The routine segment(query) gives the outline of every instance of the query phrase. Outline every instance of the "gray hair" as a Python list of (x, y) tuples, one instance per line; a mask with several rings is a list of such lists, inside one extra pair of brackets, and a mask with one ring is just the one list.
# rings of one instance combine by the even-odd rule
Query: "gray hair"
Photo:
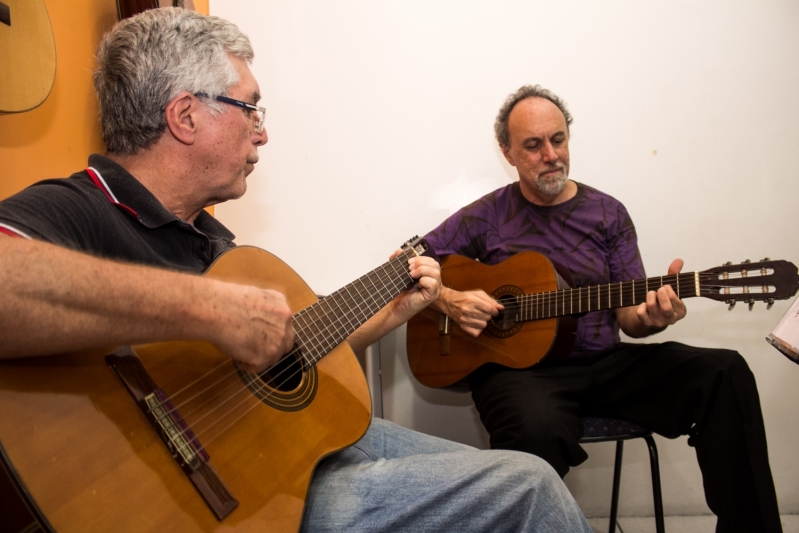
[(566, 107), (565, 102), (555, 94), (539, 85), (524, 85), (515, 92), (508, 96), (500, 110), (495, 121), (494, 128), (496, 138), (500, 145), (510, 147), (510, 137), (508, 129), (508, 121), (510, 113), (517, 104), (523, 100), (535, 97), (543, 98), (553, 103), (563, 114), (566, 124), (568, 132), (573, 119)]
[[(239, 76), (228, 54), (250, 63), (254, 55), (249, 39), (232, 23), (217, 17), (202, 15), (192, 11), (179, 8), (162, 8), (149, 10), (121, 21), (102, 39), (96, 56), (97, 64), (93, 79), (100, 108), (103, 139), (109, 152), (121, 155), (132, 155), (148, 148), (160, 138), (166, 127), (164, 112), (168, 103), (181, 92), (204, 93), (213, 96), (224, 94), (239, 81)], [(220, 113), (223, 106), (210, 98), (207, 102), (213, 113)]]

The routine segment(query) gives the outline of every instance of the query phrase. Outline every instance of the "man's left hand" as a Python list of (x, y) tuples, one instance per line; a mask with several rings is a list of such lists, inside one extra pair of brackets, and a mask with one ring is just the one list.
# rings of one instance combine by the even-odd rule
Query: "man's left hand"
[[(650, 291), (646, 297), (646, 302), (640, 304), (636, 309), (636, 313), (640, 321), (646, 326), (653, 329), (662, 329), (677, 322), (686, 316), (687, 310), (685, 304), (678, 298), (671, 285), (667, 285), (655, 291)], [(684, 264), (683, 260), (675, 259), (670, 265), (667, 272), (668, 276), (679, 274)]]
[(437, 298), (441, 289), (441, 273), (439, 264), (432, 258), (424, 256), (419, 256), (409, 259), (409, 269), (411, 277), (418, 280), (415, 286), (397, 296), (398, 301), (397, 311), (404, 316), (406, 320), (420, 311)]
[[(617, 316), (621, 330), (630, 337), (639, 338), (656, 333), (675, 323), (685, 317), (687, 313), (686, 307), (682, 300), (678, 297), (670, 284), (655, 291), (647, 292), (646, 301), (635, 307), (617, 309)], [(675, 259), (668, 268), (667, 275), (675, 275), (680, 272), (684, 263), (681, 259)]]

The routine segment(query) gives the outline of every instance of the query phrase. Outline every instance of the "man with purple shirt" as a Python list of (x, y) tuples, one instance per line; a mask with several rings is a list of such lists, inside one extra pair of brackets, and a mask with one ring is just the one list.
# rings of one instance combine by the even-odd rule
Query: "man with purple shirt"
[[(596, 416), (625, 419), (670, 438), (689, 434), (689, 445), (694, 446), (703, 475), (707, 504), (718, 517), (717, 531), (782, 531), (768, 458), (765, 432), (754, 376), (738, 352), (696, 348), (673, 342), (658, 344), (620, 343), (619, 329), (634, 339), (660, 332), (686, 315), (686, 307), (669, 285), (648, 294), (645, 302), (637, 306), (588, 313), (578, 319), (576, 340), (567, 363), (543, 365), (517, 371), (492, 364), (484, 365), (468, 377), (475, 404), (490, 435), (491, 447), (526, 451), (546, 459), (562, 476), (588, 457), (578, 443), (583, 431), (581, 417)], [(519, 181), (490, 193), (453, 215), (425, 237), (440, 256), (459, 254), (495, 265), (522, 250), (541, 252), (570, 270), (577, 287), (645, 278), (634, 225), (621, 202), (593, 188), (569, 179), (569, 126), (573, 120), (561, 99), (539, 86), (524, 86), (506, 100), (497, 118), (494, 131), (505, 158), (518, 170)], [(444, 287), (433, 306), (456, 321), (463, 330), (476, 337), (503, 306), (482, 291), (460, 292)], [(667, 271), (675, 275), (682, 267), (682, 260), (674, 260)]]

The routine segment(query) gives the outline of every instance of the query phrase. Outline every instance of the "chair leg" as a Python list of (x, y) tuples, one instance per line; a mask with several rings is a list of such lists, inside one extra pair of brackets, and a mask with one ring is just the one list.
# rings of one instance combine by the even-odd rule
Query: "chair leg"
[(653, 488), (654, 510), (656, 522), (656, 529), (657, 533), (665, 533), (664, 514), (662, 500), (661, 485), (659, 471), (659, 463), (658, 454), (655, 442), (653, 436), (647, 436), (645, 439), (649, 449)]
[(623, 450), (624, 442), (620, 439), (617, 443), (614, 470), (614, 474), (610, 518), (608, 533), (615, 533), (617, 520), (618, 504), (621, 471)]

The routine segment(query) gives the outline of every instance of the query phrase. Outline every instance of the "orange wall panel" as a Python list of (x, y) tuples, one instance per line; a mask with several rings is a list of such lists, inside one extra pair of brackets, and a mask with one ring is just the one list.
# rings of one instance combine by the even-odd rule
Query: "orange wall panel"
[[(91, 77), (94, 67), (94, 53), (100, 38), (117, 20), (116, 0), (45, 0), (55, 40), (57, 62), (54, 86), (49, 96), (41, 106), (25, 113), (0, 115), (0, 198), (4, 198), (39, 180), (52, 177), (65, 177), (85, 167), (89, 153), (104, 151), (98, 120), (98, 107), (93, 93)], [(194, 0), (198, 12), (208, 13), (208, 0)]]

